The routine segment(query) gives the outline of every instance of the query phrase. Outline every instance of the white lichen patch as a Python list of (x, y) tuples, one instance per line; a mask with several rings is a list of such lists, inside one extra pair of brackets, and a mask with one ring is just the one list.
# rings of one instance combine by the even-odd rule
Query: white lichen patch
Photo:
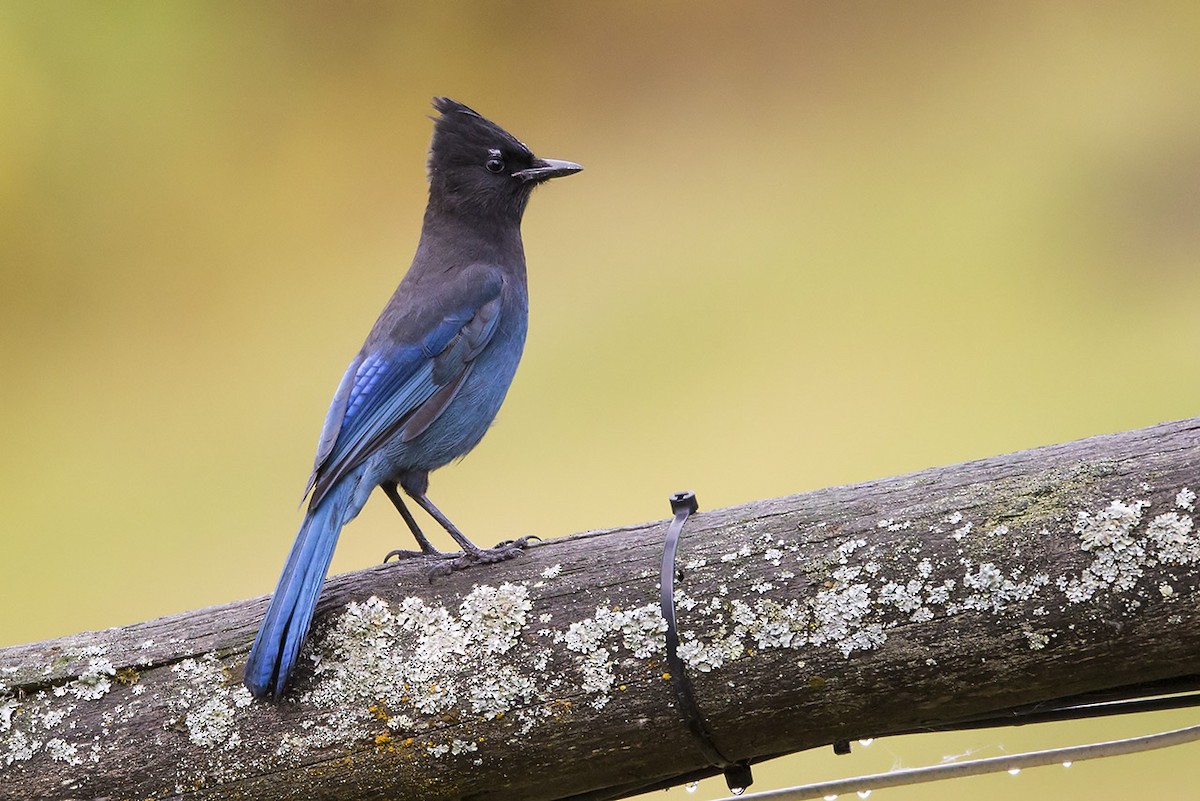
[(110, 677), (115, 676), (116, 670), (112, 662), (103, 656), (95, 655), (89, 655), (88, 664), (77, 678), (67, 683), (55, 686), (52, 691), (56, 696), (61, 697), (69, 694), (81, 700), (98, 700), (107, 694), (112, 688)]
[(460, 604), (459, 615), (465, 626), (465, 639), (476, 647), (491, 653), (504, 653), (515, 644), (517, 635), (526, 624), (527, 614), (532, 608), (527, 589), (521, 585), (506, 583), (497, 588), (484, 585), (476, 586)]
[(506, 713), (523, 700), (535, 698), (537, 694), (537, 687), (529, 676), (516, 670), (498, 670), (491, 674), (481, 676), (468, 688), (467, 699), (472, 712), (487, 719), (496, 718)]
[(466, 741), (459, 739), (454, 739), (450, 745), (450, 752), (455, 755), (470, 752), (474, 752), (478, 750), (478, 743), (473, 741)]
[(856, 550), (866, 547), (867, 541), (861, 538), (847, 540), (836, 548), (837, 563), (841, 565), (848, 564), (850, 557)]
[(1077, 603), (1089, 600), (1099, 591), (1129, 591), (1144, 573), (1147, 557), (1144, 541), (1134, 536), (1134, 530), (1142, 520), (1144, 510), (1149, 504), (1145, 501), (1126, 502), (1117, 499), (1095, 514), (1085, 511), (1079, 511), (1074, 528), (1082, 549), (1093, 554), (1093, 561), (1079, 577), (1067, 579), (1062, 586), (1068, 600)]
[(1170, 565), (1191, 565), (1200, 562), (1200, 539), (1193, 532), (1193, 518), (1172, 511), (1155, 516), (1148, 525), (1146, 533), (1154, 554), (1162, 563)]
[(4, 764), (9, 765), (30, 759), (42, 747), (42, 743), (32, 737), (23, 730), (16, 730), (5, 736), (5, 743)]
[(4, 695), (0, 695), (0, 735), (12, 729), (13, 716), (21, 706), (14, 697)]
[[(416, 597), (405, 598), (396, 609), (375, 596), (362, 603), (351, 603), (333, 625), (326, 628), (320, 636), (316, 669), (317, 682), (304, 698), (318, 706), (337, 708), (340, 701), (378, 701), (389, 710), (408, 708), (426, 715), (447, 711), (471, 694), (458, 674), (474, 675), (481, 679), (471, 705), (494, 715), (501, 711), (502, 702), (489, 706), (489, 695), (512, 700), (495, 668), (495, 658), (512, 648), (531, 608), (525, 586), (505, 584), (497, 588), (482, 584), (473, 589), (453, 611)], [(332, 720), (330, 729), (336, 733), (355, 730), (358, 718)]]
[[(610, 691), (616, 683), (617, 656), (622, 653), (641, 660), (665, 655), (665, 641), (663, 635), (667, 628), (658, 604), (649, 604), (625, 610), (613, 609), (605, 605), (597, 606), (592, 616), (572, 623), (565, 632), (554, 632), (553, 641), (562, 644), (571, 652), (584, 689), (593, 695), (592, 704), (599, 709), (608, 703)], [(676, 597), (677, 607), (687, 607), (690, 602), (687, 597), (677, 592)]]
[(1195, 502), (1197, 495), (1195, 491), (1185, 486), (1179, 490), (1175, 497), (1175, 505), (1179, 508), (1189, 511), (1195, 511)]
[(82, 764), (84, 760), (79, 754), (79, 750), (78, 746), (59, 737), (55, 737), (47, 741), (45, 746), (47, 753), (53, 761), (62, 762), (75, 766)]
[(718, 637), (709, 642), (698, 641), (692, 632), (684, 632), (684, 641), (677, 647), (677, 654), (690, 669), (706, 673), (719, 668), (725, 664), (741, 657), (745, 653), (741, 642), (734, 637)]
[(1044, 633), (1031, 631), (1024, 631), (1030, 650), (1042, 650), (1048, 645), (1051, 639), (1050, 635)]
[(891, 581), (885, 583), (878, 591), (878, 603), (891, 605), (915, 622), (922, 622), (933, 618), (932, 606), (945, 605), (951, 591), (955, 585), (954, 580), (947, 580), (939, 585), (932, 584), (926, 580), (929, 574), (922, 574), (920, 578), (912, 579), (903, 583)]
[(170, 704), (175, 724), (182, 723), (192, 744), (207, 750), (236, 748), (241, 741), (236, 729), (237, 716), (235, 709), (248, 706), (251, 699), (249, 692), (239, 684), (232, 686), (228, 675), (215, 655), (211, 653), (200, 659), (187, 658), (170, 668), (181, 682), (177, 692), (172, 696)]
[(963, 589), (969, 593), (962, 600), (949, 606), (948, 611), (955, 612), (961, 609), (972, 609), (997, 613), (1003, 612), (1014, 604), (1026, 601), (1035, 596), (1040, 588), (1050, 583), (1049, 574), (1036, 574), (1027, 579), (1022, 579), (1022, 571), (1018, 568), (1008, 576), (994, 564), (988, 562), (980, 564), (973, 572), (966, 563), (968, 571), (961, 581)]
[(886, 639), (882, 624), (869, 619), (871, 608), (871, 588), (864, 583), (852, 583), (837, 589), (819, 592), (812, 605), (814, 629), (807, 639), (811, 645), (831, 644), (845, 657), (858, 650), (870, 650), (882, 644)]

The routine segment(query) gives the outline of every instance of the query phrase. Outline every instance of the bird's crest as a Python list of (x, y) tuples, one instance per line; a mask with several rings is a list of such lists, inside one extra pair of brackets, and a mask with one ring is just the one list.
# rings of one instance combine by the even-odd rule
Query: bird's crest
[(489, 151), (495, 149), (514, 155), (519, 154), (528, 158), (532, 158), (529, 148), (499, 126), (465, 105), (446, 97), (436, 97), (432, 103), (441, 116), (434, 118), (434, 133), (430, 151), (429, 166), (431, 173), (439, 169), (457, 164), (476, 164)]

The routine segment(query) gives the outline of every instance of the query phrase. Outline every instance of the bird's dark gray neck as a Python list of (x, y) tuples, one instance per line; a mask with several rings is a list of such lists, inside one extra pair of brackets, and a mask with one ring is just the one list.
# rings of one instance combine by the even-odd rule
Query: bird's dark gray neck
[(450, 211), (443, 208), (436, 211), (429, 209), (426, 213), (415, 262), (422, 262), (432, 254), (437, 254), (438, 260), (442, 265), (464, 267), (478, 263), (493, 264), (523, 279), (525, 275), (525, 258), (519, 220), (509, 220), (463, 211)]

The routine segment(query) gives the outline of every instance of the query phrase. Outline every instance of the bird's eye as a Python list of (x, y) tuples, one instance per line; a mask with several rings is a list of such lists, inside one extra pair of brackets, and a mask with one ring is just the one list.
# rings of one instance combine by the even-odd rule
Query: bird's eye
[(498, 174), (504, 171), (505, 165), (503, 159), (497, 156), (492, 156), (486, 161), (485, 166), (488, 171), (494, 174)]

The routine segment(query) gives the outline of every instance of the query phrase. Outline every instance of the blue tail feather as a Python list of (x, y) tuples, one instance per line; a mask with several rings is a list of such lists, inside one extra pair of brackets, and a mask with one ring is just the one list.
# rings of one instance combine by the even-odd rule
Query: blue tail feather
[(357, 483), (354, 476), (348, 476), (330, 490), (315, 508), (310, 509), (301, 526), (249, 655), (244, 675), (245, 684), (255, 697), (280, 697), (297, 660), (311, 623), (319, 595), (342, 527), (348, 519), (347, 508)]

